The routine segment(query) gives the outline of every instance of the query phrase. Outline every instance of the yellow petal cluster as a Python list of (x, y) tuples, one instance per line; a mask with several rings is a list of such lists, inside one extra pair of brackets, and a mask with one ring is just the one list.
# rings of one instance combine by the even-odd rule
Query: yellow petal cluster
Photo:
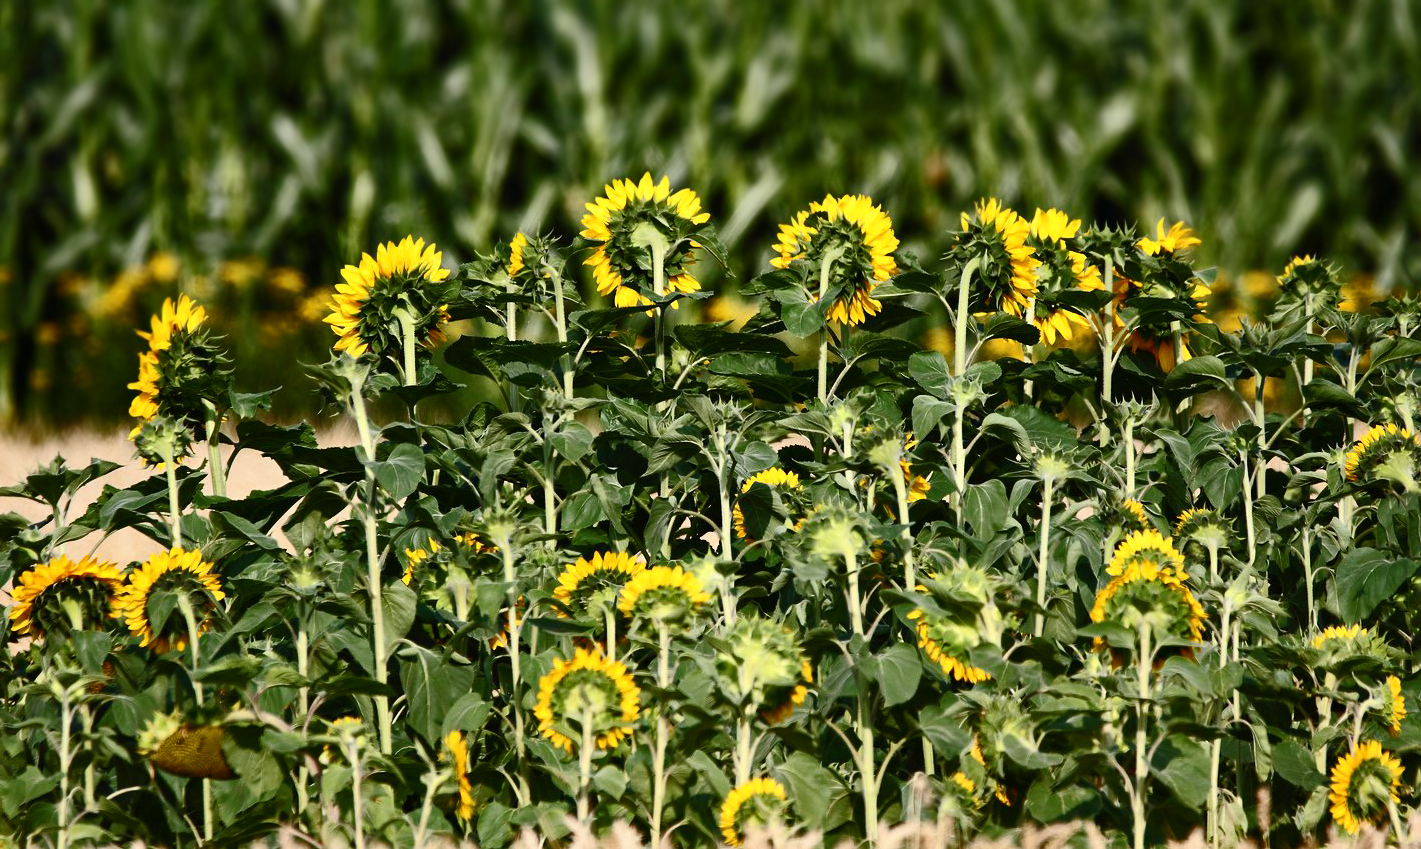
[(12, 606), (8, 612), (14, 634), (21, 637), (28, 636), (40, 639), (45, 636), (33, 620), (34, 607), (46, 592), (66, 582), (97, 582), (112, 602), (114, 596), (122, 587), (124, 577), (115, 564), (85, 556), (76, 562), (63, 555), (59, 555), (46, 562), (35, 566), (20, 575), (11, 593)]
[[(437, 282), (447, 278), (450, 272), (442, 266), (442, 255), (432, 243), (408, 235), (398, 243), (389, 242), (379, 245), (375, 257), (366, 252), (358, 265), (347, 265), (340, 271), (344, 282), (338, 283), (330, 305), (332, 312), (323, 319), (339, 338), (333, 348), (357, 358), (370, 349), (360, 332), (364, 321), (363, 310), (377, 284), (411, 278)], [(440, 336), (433, 331), (425, 341), (434, 343)]]
[[(187, 646), (187, 639), (181, 632), (171, 638), (156, 634), (148, 616), (148, 601), (160, 580), (172, 573), (181, 572), (204, 589), (215, 602), (225, 598), (213, 563), (204, 560), (200, 550), (186, 550), (180, 547), (156, 553), (130, 574), (120, 596), (116, 602), (116, 612), (125, 622), (131, 633), (141, 638), (140, 644), (161, 653), (171, 648), (181, 651)], [(210, 627), (209, 611), (199, 609), (194, 611), (199, 632), (206, 632)], [(188, 591), (183, 587), (179, 587), (179, 591)]]
[(741, 809), (754, 798), (761, 797), (783, 803), (787, 801), (787, 794), (783, 785), (774, 779), (763, 777), (752, 779), (734, 788), (722, 804), (718, 821), (725, 844), (729, 846), (740, 846), (745, 836), (740, 823)]
[(580, 722), (580, 717), (557, 716), (554, 703), (558, 697), (559, 689), (570, 676), (579, 673), (604, 677), (608, 690), (618, 694), (618, 709), (615, 713), (594, 718), (595, 725), (603, 730), (594, 736), (595, 744), (599, 749), (612, 749), (632, 733), (632, 725), (639, 716), (640, 692), (624, 665), (606, 658), (599, 652), (579, 648), (572, 659), (562, 659), (554, 662), (552, 670), (540, 679), (538, 696), (534, 713), (539, 722), (539, 729), (543, 736), (570, 755), (574, 752), (577, 742), (557, 729), (558, 722)]
[(789, 223), (781, 225), (776, 257), (771, 260), (772, 267), (782, 269), (789, 268), (793, 263), (811, 259), (810, 249), (821, 229), (820, 219), (829, 222), (843, 221), (856, 228), (867, 251), (871, 274), (864, 279), (850, 282), (847, 291), (836, 300), (827, 313), (828, 320), (841, 325), (862, 325), (866, 318), (880, 313), (882, 303), (871, 296), (876, 282), (887, 280), (898, 272), (894, 254), (899, 245), (890, 216), (867, 195), (826, 195), (823, 201), (810, 203), (809, 208), (796, 214)]

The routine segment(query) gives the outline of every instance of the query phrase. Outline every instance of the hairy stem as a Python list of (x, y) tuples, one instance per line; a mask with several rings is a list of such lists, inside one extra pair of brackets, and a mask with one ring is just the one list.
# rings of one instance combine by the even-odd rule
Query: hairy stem
[(1048, 572), (1049, 539), (1051, 520), (1051, 510), (1055, 481), (1054, 474), (1045, 474), (1043, 480), (1043, 497), (1039, 537), (1038, 565), (1036, 595), (1037, 612), (1035, 616), (1033, 635), (1038, 638), (1044, 634), (1045, 609)]
[(963, 269), (959, 280), (954, 332), (955, 349), (954, 354), (954, 375), (961, 375), (967, 364), (967, 339), (969, 299), (971, 280), (977, 268), (978, 262), (976, 257), (967, 262)]
[[(351, 405), (361, 442), (365, 465), (365, 497), (359, 511), (364, 529), (367, 565), (367, 577), (372, 625), (371, 634), (375, 679), (382, 685), (388, 683), (388, 676), (383, 605), (383, 587), (380, 568), (376, 512), (375, 445), (367, 415), (361, 386), (352, 386)], [(375, 696), (381, 753), (387, 755), (392, 754), (392, 733), (389, 697), (383, 694)]]

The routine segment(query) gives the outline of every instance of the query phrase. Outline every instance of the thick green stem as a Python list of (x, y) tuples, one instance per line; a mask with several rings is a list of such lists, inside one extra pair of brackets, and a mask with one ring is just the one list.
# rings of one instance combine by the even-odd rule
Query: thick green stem
[(875, 763), (874, 732), (869, 702), (871, 698), (866, 681), (861, 681), (858, 699), (858, 724), (860, 736), (859, 768), (861, 775), (861, 787), (864, 805), (864, 818), (866, 842), (870, 849), (878, 844), (878, 828), (879, 824), (877, 775)]
[(1144, 849), (1146, 820), (1146, 788), (1148, 780), (1147, 736), (1146, 729), (1148, 711), (1147, 706), (1150, 696), (1150, 673), (1152, 664), (1151, 649), (1151, 633), (1148, 621), (1142, 620), (1137, 631), (1137, 669), (1139, 705), (1137, 711), (1137, 724), (1135, 736), (1135, 791), (1132, 797), (1134, 849)]
[[(817, 394), (821, 403), (828, 403), (828, 386), (827, 379), (830, 332), (827, 322), (820, 332), (820, 339), (817, 378)], [(843, 253), (842, 247), (835, 247), (825, 252), (820, 264), (819, 288), (816, 302), (821, 303), (826, 298), (833, 265)]]
[[(190, 675), (196, 704), (200, 707), (204, 705), (204, 688), (196, 673), (201, 663), (200, 640), (200, 631), (190, 597), (184, 593), (177, 596), (178, 606), (184, 618), (191, 652), (191, 660)], [(201, 787), (203, 814), (204, 843), (210, 843), (213, 837), (214, 829), (212, 810), (211, 779), (203, 778)]]
[(352, 814), (354, 819), (355, 841), (355, 849), (365, 849), (364, 833), (363, 810), (363, 765), (361, 761), (361, 755), (356, 740), (351, 735), (345, 742), (346, 755), (352, 769)]
[(606, 654), (608, 661), (616, 662), (616, 642), (617, 638), (616, 623), (616, 608), (611, 602), (604, 606), (604, 619), (606, 634)]
[[(716, 469), (719, 485), (720, 533), (721, 559), (728, 562), (734, 559), (734, 534), (733, 513), (731, 501), (733, 483), (731, 479), (732, 464), (729, 448), (729, 440), (725, 422), (720, 422), (716, 432)], [(734, 585), (734, 573), (724, 575), (721, 595), (724, 624), (727, 628), (734, 624), (736, 617)]]
[(60, 796), (57, 813), (58, 830), (57, 845), (58, 849), (67, 849), (69, 837), (69, 806), (70, 784), (69, 776), (72, 757), (71, 746), (72, 702), (71, 689), (67, 687), (60, 687), (61, 715), (60, 742), (60, 750), (59, 754), (61, 771), (60, 780)]
[(966, 263), (959, 280), (954, 332), (955, 349), (954, 354), (954, 375), (961, 375), (966, 368), (967, 352), (967, 335), (969, 319), (969, 297), (971, 280), (977, 268), (978, 258), (973, 258)]
[(1049, 540), (1052, 502), (1055, 482), (1054, 475), (1046, 474), (1043, 479), (1043, 497), (1041, 519), (1039, 530), (1038, 568), (1036, 594), (1036, 602), (1038, 609), (1035, 618), (1033, 636), (1040, 637), (1044, 632), (1045, 610), (1048, 572)]
[(1135, 422), (1133, 416), (1126, 416), (1123, 437), (1126, 465), (1126, 498), (1135, 499), (1136, 469), (1136, 457), (1133, 431)]
[(579, 752), (579, 775), (578, 818), (584, 825), (591, 826), (590, 792), (591, 766), (594, 741), (592, 720), (593, 710), (586, 706), (581, 713), (581, 736)]
[[(665, 761), (669, 732), (668, 705), (663, 702), (660, 706), (656, 722), (656, 734), (653, 764), (653, 794), (651, 824), (651, 849), (660, 849), (662, 844), (662, 819), (666, 786), (665, 771)], [(663, 621), (658, 623), (658, 658), (657, 675), (658, 687), (664, 691), (669, 690), (671, 686), (669, 655), (670, 644), (669, 633)]]
[(171, 447), (167, 447), (164, 454), (164, 462), (169, 500), (170, 532), (173, 548), (179, 548), (183, 545), (178, 483), (176, 476), (176, 465)]
[(519, 589), (511, 546), (500, 545), (499, 549), (503, 567), (504, 580), (507, 586), (507, 627), (508, 635), (507, 646), (510, 659), (511, 683), (509, 698), (512, 704), (514, 719), (514, 741), (520, 779), (521, 801), (525, 804), (529, 803), (529, 790), (526, 777), (526, 770), (524, 720), (522, 705), (521, 672), (521, 652), (520, 645), (522, 624), (518, 609)]
[[(351, 404), (364, 454), (366, 483), (364, 504), (358, 506), (364, 528), (367, 565), (367, 577), (372, 625), (372, 651), (377, 683), (388, 684), (388, 675), (383, 606), (383, 585), (381, 576), (376, 513), (376, 483), (374, 469), (376, 454), (374, 441), (367, 415), (361, 385), (352, 386)], [(381, 754), (392, 754), (392, 725), (388, 695), (375, 695)]]
[[(659, 301), (665, 294), (665, 258), (668, 247), (664, 238), (652, 239), (650, 247), (652, 255), (653, 273), (653, 291)], [(655, 324), (656, 368), (664, 386), (666, 382), (665, 304), (658, 303), (655, 308), (654, 320)]]
[(903, 527), (901, 534), (904, 544), (904, 590), (910, 592), (917, 586), (915, 561), (913, 547), (913, 539), (910, 528), (909, 517), (908, 483), (900, 468), (892, 468), (887, 472), (893, 481), (898, 513), (898, 521)]
[(1219, 568), (1218, 570), (1219, 559), (1218, 544), (1212, 541), (1207, 544), (1207, 548), (1209, 555), (1209, 573), (1211, 585), (1217, 582), (1219, 578)]
[(1308, 633), (1315, 633), (1317, 629), (1317, 617), (1311, 547), (1311, 532), (1309, 524), (1304, 521), (1302, 530), (1301, 551), (1305, 575), (1305, 585), (1308, 616)]
[[(1209, 841), (1211, 846), (1218, 849), (1220, 797), (1219, 788), (1221, 753), (1221, 740), (1216, 739), (1211, 742), (1210, 767), (1209, 814)], [(1218, 655), (1217, 666), (1221, 670), (1227, 666), (1228, 658), (1228, 637), (1230, 629), (1231, 605), (1226, 594), (1221, 613), (1221, 619), (1218, 637)], [(1216, 553), (1216, 547), (1211, 547), (1212, 551)]]
[[(555, 275), (552, 280), (555, 306), (555, 326), (558, 341), (560, 345), (565, 347), (568, 341), (566, 312), (561, 275)], [(575, 379), (573, 359), (570, 353), (564, 352), (561, 358), (563, 372), (562, 377), (563, 389), (565, 398), (570, 401), (574, 398), (574, 383)]]
[(751, 722), (748, 716), (742, 715), (737, 719), (736, 749), (734, 760), (734, 766), (736, 774), (736, 786), (742, 785), (750, 779), (752, 753), (752, 731)]
[(1254, 520), (1253, 500), (1252, 495), (1253, 491), (1249, 479), (1249, 463), (1246, 449), (1241, 448), (1239, 452), (1242, 475), (1242, 493), (1244, 500), (1245, 525), (1248, 550), (1248, 565), (1252, 567), (1256, 554), (1256, 532)]
[[(298, 676), (303, 680), (298, 690), (298, 710), (295, 718), (297, 727), (305, 729), (309, 716), (309, 688), (305, 683), (309, 674), (309, 638), (304, 611), (301, 612), (297, 626), (296, 656)], [(304, 757), (298, 769), (297, 788), (297, 814), (304, 812), (308, 803), (308, 787), (309, 774)]]
[(396, 312), (401, 331), (403, 362), (402, 368), (405, 387), (417, 384), (415, 326), (412, 318), (401, 309)]
[(1268, 443), (1265, 437), (1266, 424), (1263, 400), (1266, 379), (1263, 375), (1255, 373), (1255, 392), (1253, 416), (1259, 429), (1257, 440), (1260, 454), (1256, 478), (1256, 499), (1261, 500), (1266, 494), (1266, 473), (1264, 453)]
[(1115, 361), (1115, 351), (1114, 324), (1115, 320), (1114, 303), (1114, 276), (1113, 261), (1106, 259), (1103, 286), (1113, 296), (1106, 302), (1102, 324), (1103, 343), (1101, 347), (1102, 361), (1102, 380), (1101, 389), (1102, 415), (1106, 413), (1113, 398), (1113, 372)]
[(421, 808), (420, 816), (415, 834), (414, 843), (415, 849), (423, 849), (428, 833), (428, 824), (432, 809), (434, 795), (440, 783), (439, 770), (431, 763), (431, 769), (426, 773), (425, 780), (426, 788)]
[(220, 432), (222, 415), (209, 405), (209, 413), (206, 425), (206, 435), (209, 460), (209, 475), (211, 484), (212, 494), (217, 497), (226, 497), (227, 491), (226, 472), (221, 458), (220, 445)]
[(847, 548), (842, 552), (845, 559), (849, 612), (854, 633), (861, 637), (865, 636), (863, 618), (862, 603), (859, 580), (860, 574), (856, 552), (851, 548)]
[(962, 508), (966, 484), (965, 478), (966, 458), (964, 434), (965, 403), (959, 399), (955, 407), (952, 433), (953, 443), (953, 469), (955, 489), (953, 499), (958, 518), (958, 525), (962, 526), (963, 514)]

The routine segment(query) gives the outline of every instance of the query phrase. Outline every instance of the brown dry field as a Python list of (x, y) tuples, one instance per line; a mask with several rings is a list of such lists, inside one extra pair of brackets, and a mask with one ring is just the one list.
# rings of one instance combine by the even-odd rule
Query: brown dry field
[[(120, 426), (110, 430), (82, 429), (59, 432), (0, 432), (0, 487), (18, 484), (28, 474), (58, 455), (63, 456), (70, 467), (83, 466), (93, 457), (123, 464), (123, 468), (80, 489), (70, 515), (81, 515), (107, 484), (123, 488), (154, 474), (135, 459), (131, 443), (127, 440), (128, 426)], [(97, 535), (69, 544), (69, 556), (87, 555), (97, 542), (96, 555), (123, 565), (143, 559), (162, 547), (133, 529), (124, 529), (99, 542)], [(240, 499), (255, 490), (273, 488), (287, 481), (274, 462), (251, 451), (239, 453), (228, 480), (228, 495)], [(0, 512), (16, 512), (34, 522), (48, 517), (48, 507), (24, 499), (0, 497)], [(352, 446), (356, 440), (352, 430), (339, 427), (317, 433), (321, 446)], [(224, 446), (224, 463), (230, 456), (230, 446)], [(196, 465), (198, 459), (188, 459), (188, 465)]]

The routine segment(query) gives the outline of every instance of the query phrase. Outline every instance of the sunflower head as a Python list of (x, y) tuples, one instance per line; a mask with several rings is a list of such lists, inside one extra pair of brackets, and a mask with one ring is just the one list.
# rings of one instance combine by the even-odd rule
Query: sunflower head
[(225, 597), (212, 563), (204, 560), (200, 551), (176, 548), (155, 554), (129, 574), (116, 605), (116, 611), (126, 623), (131, 633), (140, 638), (140, 644), (161, 653), (171, 648), (181, 651), (187, 646), (188, 629), (180, 599), (186, 598), (191, 607), (199, 633), (208, 630), (218, 602)]
[(363, 720), (359, 716), (347, 715), (328, 721), (327, 734), (334, 740), (324, 746), (320, 758), (320, 763), (328, 765), (349, 757), (348, 748), (353, 748), (358, 752), (368, 746), (368, 741)]
[[(1122, 561), (1121, 572), (1099, 591), (1090, 614), (1093, 622), (1115, 622), (1134, 632), (1143, 625), (1149, 627), (1156, 645), (1165, 639), (1200, 643), (1206, 618), (1204, 610), (1185, 583), (1186, 576), (1151, 555)], [(1098, 637), (1095, 642), (1097, 650), (1105, 647), (1105, 641)], [(1183, 654), (1191, 656), (1187, 648)]]
[(750, 829), (764, 827), (783, 820), (788, 810), (787, 794), (783, 785), (774, 779), (762, 777), (752, 779), (734, 788), (721, 805), (719, 819), (722, 838), (727, 846), (740, 846)]
[(575, 751), (584, 732), (589, 733), (598, 749), (612, 749), (632, 734), (632, 727), (639, 715), (640, 693), (624, 664), (606, 658), (599, 652), (578, 648), (573, 658), (554, 661), (552, 670), (540, 679), (535, 712), (542, 735), (570, 755)]
[(454, 286), (448, 279), (450, 272), (442, 267), (442, 255), (433, 244), (408, 236), (398, 243), (388, 242), (378, 246), (375, 257), (364, 253), (359, 264), (345, 266), (330, 305), (331, 312), (324, 320), (338, 337), (333, 349), (357, 358), (371, 351), (378, 357), (402, 349), (404, 328), (408, 324), (416, 339), (429, 346), (443, 341), (442, 329), (448, 320), (447, 303), (453, 294)]
[(463, 532), (455, 535), (452, 546), (441, 545), (436, 539), (430, 539), (414, 548), (405, 548), (406, 567), (401, 580), (407, 586), (417, 586), (432, 578), (435, 583), (447, 582), (448, 573), (452, 570), (458, 571), (481, 555), (496, 553), (497, 548), (485, 542), (474, 532)]
[(450, 770), (455, 780), (457, 795), (455, 814), (459, 821), (466, 825), (472, 821), (476, 806), (472, 783), (469, 777), (469, 754), (468, 743), (463, 732), (455, 730), (450, 732), (443, 740)]
[(1392, 736), (1397, 736), (1401, 730), (1401, 722), (1407, 715), (1400, 679), (1395, 675), (1388, 675), (1374, 696), (1375, 701), (1380, 704), (1380, 715), (1388, 733)]
[[(754, 474), (745, 480), (740, 488), (742, 493), (748, 492), (757, 484), (763, 485), (782, 494), (804, 489), (797, 473), (785, 470), (777, 466)], [(737, 537), (742, 540), (753, 540), (747, 530), (744, 514), (738, 503), (732, 510), (733, 523)], [(785, 521), (786, 530), (792, 528), (797, 524), (797, 520), (790, 518)], [(791, 513), (798, 513), (797, 509)]]
[(137, 331), (149, 348), (139, 354), (139, 373), (136, 381), (127, 385), (138, 393), (130, 404), (129, 415), (138, 420), (129, 438), (135, 439), (143, 423), (164, 417), (176, 422), (182, 430), (192, 432), (203, 426), (208, 415), (207, 404), (222, 408), (231, 383), (232, 369), (229, 361), (205, 325), (207, 315), (204, 308), (185, 294), (176, 301), (165, 299), (160, 312), (151, 317), (149, 331)]
[(972, 214), (962, 213), (962, 228), (945, 259), (954, 267), (963, 268), (974, 259), (977, 264), (971, 283), (970, 308), (977, 313), (1004, 313), (1023, 318), (1027, 307), (1037, 295), (1037, 270), (1041, 264), (1035, 248), (1030, 244), (1031, 226), (1026, 219), (994, 198), (979, 201)]
[(123, 576), (115, 564), (85, 556), (76, 562), (60, 554), (45, 563), (36, 565), (19, 576), (11, 594), (13, 604), (9, 611), (13, 634), (18, 637), (28, 636), (38, 641), (65, 640), (72, 631), (99, 627), (114, 616), (114, 601), (123, 584)]
[(614, 606), (623, 587), (647, 568), (644, 558), (624, 552), (596, 552), (590, 558), (582, 557), (562, 570), (558, 577), (558, 583), (553, 592), (553, 598), (577, 614), (599, 619), (605, 609)]
[(1300, 309), (1306, 312), (1309, 305), (1313, 314), (1323, 310), (1337, 308), (1341, 297), (1342, 281), (1339, 270), (1335, 265), (1310, 255), (1293, 257), (1277, 280), (1279, 298), (1278, 309), (1285, 312)]
[(1331, 626), (1314, 635), (1310, 641), (1311, 647), (1320, 652), (1319, 667), (1331, 667), (1343, 662), (1360, 658), (1364, 658), (1383, 663), (1391, 658), (1392, 651), (1383, 638), (1365, 628), (1354, 625)]
[(995, 603), (996, 581), (984, 570), (963, 563), (944, 573), (928, 575), (925, 584), (917, 586), (919, 593), (926, 595), (931, 592), (931, 601), (908, 612), (907, 617), (914, 626), (920, 647), (929, 660), (938, 665), (945, 676), (954, 681), (975, 684), (992, 678), (991, 673), (970, 664), (970, 653), (977, 646), (998, 644), (1004, 624)]
[(1172, 255), (1183, 250), (1201, 245), (1201, 241), (1192, 230), (1181, 221), (1177, 221), (1166, 230), (1165, 219), (1160, 218), (1157, 225), (1155, 238), (1143, 237), (1137, 243), (1138, 248), (1148, 256)]
[(1356, 834), (1364, 822), (1379, 823), (1386, 819), (1389, 805), (1398, 803), (1401, 784), (1402, 766), (1394, 756), (1384, 751), (1377, 740), (1365, 742), (1337, 762), (1331, 772), (1328, 796), (1334, 821), (1349, 834)]
[(615, 305), (621, 307), (652, 305), (647, 295), (654, 294), (655, 274), (653, 244), (659, 242), (666, 248), (663, 263), (665, 292), (689, 293), (700, 290), (700, 283), (688, 269), (695, 262), (697, 242), (692, 238), (710, 218), (709, 214), (701, 211), (701, 201), (694, 191), (687, 188), (671, 192), (669, 178), (665, 177), (657, 184), (648, 172), (637, 182), (630, 179), (616, 180), (604, 187), (604, 195), (585, 205), (588, 211), (581, 220), (583, 237), (596, 244), (596, 249), (583, 263), (591, 267), (599, 294), (613, 296)]
[(717, 673), (724, 692), (735, 704), (758, 710), (767, 725), (782, 722), (807, 698), (808, 688), (813, 681), (813, 671), (792, 630), (782, 623), (752, 615), (741, 616), (718, 645), (715, 661)]
[(1126, 536), (1146, 531), (1153, 528), (1143, 504), (1132, 498), (1124, 498), (1117, 505), (1113, 505), (1107, 518), (1108, 523), (1118, 527), (1123, 530)]
[(236, 775), (226, 760), (222, 747), (226, 729), (221, 725), (194, 725), (183, 722), (180, 716), (165, 714), (156, 714), (149, 719), (138, 740), (138, 751), (155, 767), (171, 774), (183, 777), (222, 780), (236, 779)]
[(617, 607), (627, 619), (643, 619), (662, 626), (683, 627), (698, 615), (705, 604), (711, 600), (711, 596), (702, 587), (700, 580), (681, 567), (657, 566), (638, 572), (621, 589)]
[(1100, 269), (1088, 262), (1086, 255), (1076, 248), (1075, 241), (1082, 222), (1057, 209), (1043, 210), (1038, 208), (1030, 224), (1028, 241), (1040, 263), (1037, 267), (1035, 308), (1027, 319), (1041, 331), (1043, 341), (1049, 345), (1071, 340), (1079, 333), (1090, 333), (1090, 325), (1080, 312), (1063, 301), (1062, 294), (1069, 291), (1095, 291), (1103, 288)]
[(1180, 541), (1187, 551), (1192, 550), (1197, 553), (1198, 549), (1192, 546), (1199, 546), (1206, 550), (1210, 549), (1221, 550), (1227, 548), (1232, 538), (1232, 528), (1230, 522), (1213, 510), (1205, 508), (1188, 509), (1176, 519), (1174, 527), (1174, 537)]
[(871, 295), (877, 283), (888, 279), (898, 272), (894, 254), (900, 244), (894, 234), (890, 216), (866, 195), (826, 196), (822, 201), (814, 202), (781, 227), (772, 266), (779, 269), (801, 269), (807, 284), (812, 286), (811, 299), (818, 302), (822, 280), (824, 291), (821, 296), (834, 299), (827, 313), (828, 321), (841, 325), (862, 325), (867, 318), (880, 313), (881, 303)]
[(1393, 423), (1371, 427), (1348, 452), (1343, 463), (1347, 480), (1356, 483), (1370, 483), (1376, 481), (1385, 481), (1409, 492), (1419, 491), (1417, 479), (1421, 472), (1421, 436)]
[(1174, 546), (1172, 540), (1150, 527), (1149, 529), (1128, 534), (1116, 548), (1111, 561), (1105, 571), (1112, 577), (1122, 575), (1131, 562), (1150, 562), (1171, 573), (1180, 580), (1188, 580), (1183, 556)]

